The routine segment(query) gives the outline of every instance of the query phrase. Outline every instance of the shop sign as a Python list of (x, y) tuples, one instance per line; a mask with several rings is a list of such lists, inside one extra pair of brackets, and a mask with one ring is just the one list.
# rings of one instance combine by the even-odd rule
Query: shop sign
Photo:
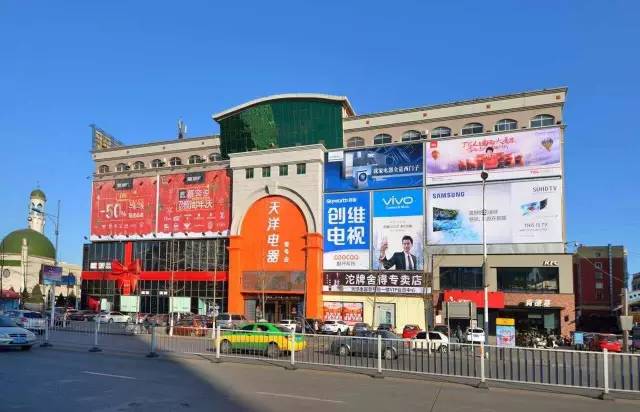
[(391, 273), (362, 271), (363, 272), (324, 272), (323, 281), (323, 291), (328, 292), (372, 293), (389, 294), (424, 294), (424, 289), (423, 285), (424, 279), (424, 274), (413, 272), (389, 272)]
[(529, 307), (550, 307), (552, 302), (548, 299), (528, 299), (524, 302), (524, 306)]
[(511, 318), (496, 318), (496, 325), (501, 326), (515, 326), (515, 319)]
[(559, 261), (555, 260), (544, 260), (543, 262), (543, 266), (548, 267), (558, 267), (559, 265)]
[[(482, 290), (475, 291), (451, 290), (444, 290), (444, 302), (474, 302), (478, 308), (484, 308), (484, 291)], [(504, 308), (504, 292), (488, 292), (488, 300), (489, 308), (494, 309), (500, 309)]]

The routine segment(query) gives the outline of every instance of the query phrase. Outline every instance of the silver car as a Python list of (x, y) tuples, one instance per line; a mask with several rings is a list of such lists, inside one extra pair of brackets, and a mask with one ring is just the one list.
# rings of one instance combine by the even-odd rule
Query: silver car
[(25, 329), (38, 332), (39, 333), (43, 332), (46, 326), (46, 319), (38, 312), (31, 311), (27, 310), (11, 310), (4, 313), (9, 318), (19, 327), (25, 328)]
[(36, 340), (34, 333), (19, 326), (10, 318), (6, 316), (0, 316), (0, 347), (18, 347), (24, 350), (29, 350)]
[(242, 315), (233, 314), (227, 313), (222, 313), (217, 316), (215, 320), (216, 320), (216, 325), (218, 325), (223, 329), (235, 329), (244, 324), (248, 323), (247, 319)]

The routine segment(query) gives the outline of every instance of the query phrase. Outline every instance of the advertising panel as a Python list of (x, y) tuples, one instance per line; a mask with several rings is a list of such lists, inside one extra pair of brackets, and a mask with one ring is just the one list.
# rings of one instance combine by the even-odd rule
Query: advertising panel
[(350, 325), (352, 325), (358, 322), (363, 322), (364, 308), (363, 302), (336, 302), (327, 301), (323, 302), (324, 310), (324, 321), (331, 320), (341, 320)]
[(123, 238), (127, 236), (136, 237), (152, 233), (155, 229), (156, 207), (156, 186), (154, 177), (147, 177), (95, 182), (93, 184), (93, 194), (91, 214), (91, 240), (99, 240), (103, 237)]
[(561, 157), (561, 133), (560, 128), (550, 128), (546, 129), (521, 131), (494, 135), (431, 141), (427, 144), (426, 153), (426, 185), (437, 184), (447, 184), (469, 182), (481, 182), (480, 173), (484, 166), (489, 173), (489, 180), (501, 180), (534, 177), (559, 176), (562, 174)]
[(120, 311), (125, 313), (132, 312), (139, 312), (139, 296), (120, 296)]
[(335, 321), (338, 320), (342, 320), (342, 303), (338, 302), (324, 301), (323, 304), (324, 311), (324, 315), (323, 319), (324, 321), (331, 320)]
[(423, 273), (409, 272), (368, 272), (364, 271), (362, 272), (324, 272), (323, 281), (323, 291), (328, 292), (342, 292), (371, 294), (375, 293), (382, 294), (424, 294), (423, 281)]
[(370, 209), (369, 192), (359, 192), (344, 194), (327, 194), (324, 198), (324, 269), (337, 270), (369, 269), (370, 259), (369, 251), (370, 245)]
[(60, 284), (62, 280), (62, 268), (57, 266), (46, 265), (42, 265), (42, 283), (46, 285), (51, 285)]
[(185, 173), (161, 176), (160, 180), (158, 237), (167, 237), (174, 233), (184, 236), (227, 236), (230, 224), (230, 179), (225, 170), (217, 170), (203, 172)]
[(423, 186), (423, 143), (405, 145), (389, 146), (332, 152), (327, 153), (325, 161), (325, 191), (329, 192), (374, 189), (384, 189), (398, 187)]
[(423, 212), (423, 189), (403, 189), (373, 192), (373, 219), (372, 270), (399, 270), (418, 271), (422, 270), (424, 257), (423, 248), (423, 227), (424, 223)]
[(496, 318), (496, 337), (498, 347), (516, 347), (516, 341), (515, 337), (516, 333), (515, 328), (515, 319), (509, 318)]
[[(562, 179), (549, 179), (506, 183), (498, 183), (486, 185), (485, 196), (486, 222), (485, 226), (487, 242), (498, 244), (563, 242), (562, 211)], [(427, 241), (428, 245), (443, 244), (482, 244), (482, 212), (483, 198), (481, 185), (469, 185), (432, 188), (428, 189), (427, 232)]]

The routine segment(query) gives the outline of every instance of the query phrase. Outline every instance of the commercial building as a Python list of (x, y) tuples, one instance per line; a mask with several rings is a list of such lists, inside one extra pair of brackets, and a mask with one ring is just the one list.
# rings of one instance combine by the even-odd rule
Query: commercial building
[[(391, 324), (399, 329), (406, 324), (430, 325), (443, 321), (443, 303), (473, 300), (482, 286), (482, 190), (480, 171), (488, 170), (486, 190), (488, 260), (487, 283), (491, 292), (490, 331), (495, 330), (495, 317), (514, 317), (517, 327), (566, 334), (575, 326), (571, 256), (566, 254), (562, 159), (564, 132), (562, 113), (567, 89), (559, 88), (358, 116), (346, 97), (315, 94), (286, 94), (258, 99), (212, 115), (220, 125), (220, 136), (171, 140), (141, 145), (125, 146), (95, 127), (93, 157), (96, 169), (93, 185), (91, 244), (85, 245), (84, 280), (88, 303), (122, 308), (122, 295), (145, 311), (169, 311), (174, 305), (201, 312), (217, 309), (275, 321), (295, 316)], [(482, 302), (477, 302), (476, 310), (465, 322), (481, 322)]]

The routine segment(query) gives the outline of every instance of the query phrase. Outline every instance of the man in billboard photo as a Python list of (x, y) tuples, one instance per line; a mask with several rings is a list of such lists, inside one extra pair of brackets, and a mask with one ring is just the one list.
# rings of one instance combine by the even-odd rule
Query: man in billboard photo
[(411, 250), (413, 247), (413, 241), (412, 236), (406, 235), (402, 237), (402, 244), (403, 252), (395, 252), (390, 259), (386, 259), (386, 251), (388, 248), (388, 244), (386, 238), (383, 242), (380, 248), (380, 252), (379, 261), (386, 270), (394, 267), (395, 270), (417, 270), (417, 261), (415, 255), (411, 254)]

